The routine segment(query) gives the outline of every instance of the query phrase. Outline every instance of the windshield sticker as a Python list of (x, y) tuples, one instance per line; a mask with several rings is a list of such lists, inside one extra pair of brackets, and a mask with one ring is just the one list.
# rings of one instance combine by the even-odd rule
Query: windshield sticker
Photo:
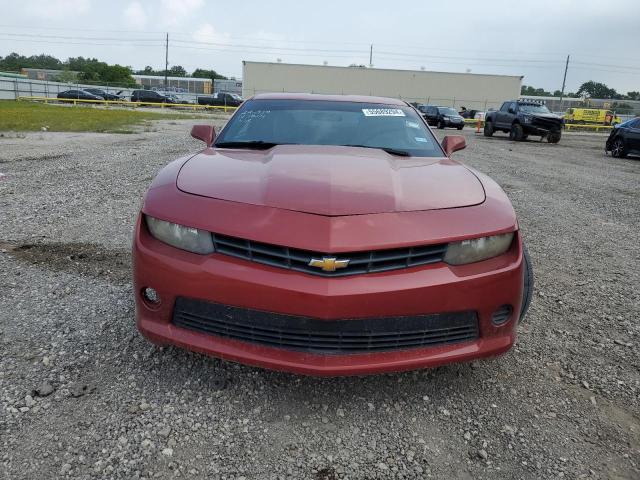
[(362, 109), (363, 114), (368, 117), (380, 116), (403, 117), (406, 115), (401, 109), (394, 109), (378, 108), (376, 109)]
[(410, 121), (406, 121), (406, 126), (410, 128), (417, 129), (421, 128), (420, 127), (418, 123)]
[(263, 119), (272, 112), (269, 110), (245, 110), (238, 115), (239, 121), (245, 121), (247, 122), (253, 119)]
[(415, 141), (418, 142), (424, 143), (428, 143), (428, 140), (426, 138), (422, 137), (414, 137)]

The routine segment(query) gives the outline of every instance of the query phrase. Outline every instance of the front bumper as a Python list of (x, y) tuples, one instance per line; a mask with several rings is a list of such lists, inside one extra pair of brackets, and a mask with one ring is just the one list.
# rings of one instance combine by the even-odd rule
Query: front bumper
[[(514, 344), (523, 286), (522, 247), (517, 234), (510, 250), (502, 256), (474, 264), (454, 267), (442, 263), (382, 273), (336, 278), (319, 277), (254, 263), (218, 254), (203, 256), (178, 250), (154, 239), (138, 219), (133, 246), (134, 274), (137, 327), (148, 339), (158, 344), (170, 344), (224, 359), (261, 367), (311, 375), (354, 375), (379, 373), (429, 367), (501, 354)], [(436, 314), (473, 310), (477, 314), (479, 335), (476, 339), (464, 342), (417, 348), (353, 354), (328, 354), (279, 348), (207, 334), (176, 326), (172, 321), (175, 302), (178, 296), (257, 310), (330, 321), (334, 320)], [(491, 320), (492, 315), (501, 305), (511, 305), (514, 312), (506, 323), (496, 327)], [(153, 287), (161, 297), (160, 305), (149, 305), (140, 293), (147, 286)]]
[(562, 124), (558, 124), (547, 122), (539, 123), (534, 120), (533, 123), (528, 124), (524, 123), (522, 125), (525, 133), (531, 135), (539, 135), (544, 136), (550, 133), (556, 133), (561, 131), (563, 126)]
[(448, 127), (456, 127), (454, 128), (462, 127), (465, 125), (464, 120), (458, 121), (452, 120), (454, 121), (446, 119), (448, 120), (445, 120), (445, 125)]

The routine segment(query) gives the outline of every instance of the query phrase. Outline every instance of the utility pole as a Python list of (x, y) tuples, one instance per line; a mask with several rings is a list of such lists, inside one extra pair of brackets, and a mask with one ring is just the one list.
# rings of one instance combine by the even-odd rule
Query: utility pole
[(567, 55), (566, 63), (565, 68), (563, 81), (560, 99), (560, 110), (562, 110), (562, 105), (564, 94), (565, 89), (567, 72), (570, 58), (570, 55)]
[(168, 47), (169, 35), (167, 31), (166, 35), (165, 54), (165, 70), (164, 87), (165, 91), (167, 90), (168, 80)]
[(369, 66), (370, 68), (373, 67), (372, 59), (373, 51), (373, 46), (371, 43), (370, 48), (370, 53)]

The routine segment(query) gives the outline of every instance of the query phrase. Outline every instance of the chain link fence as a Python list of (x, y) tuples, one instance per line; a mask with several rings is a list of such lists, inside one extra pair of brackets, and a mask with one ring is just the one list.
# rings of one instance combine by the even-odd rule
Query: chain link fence
[[(7, 77), (0, 76), (0, 100), (15, 100), (21, 97), (35, 97), (56, 98), (59, 93), (68, 90), (82, 90), (88, 88), (98, 88), (110, 94), (116, 94), (126, 99), (130, 98), (132, 91), (143, 88), (139, 86), (133, 87), (124, 87), (118, 84), (100, 83), (59, 82), (43, 80), (37, 80), (25, 78)], [(182, 102), (197, 103), (197, 96), (195, 93), (169, 91), (167, 92), (176, 97)]]

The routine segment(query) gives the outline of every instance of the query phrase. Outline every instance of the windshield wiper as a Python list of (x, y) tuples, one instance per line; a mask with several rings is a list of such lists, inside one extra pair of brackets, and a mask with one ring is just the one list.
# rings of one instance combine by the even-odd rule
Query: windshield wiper
[(386, 147), (380, 147), (364, 145), (350, 144), (343, 145), (338, 146), (354, 147), (367, 148), (379, 149), (384, 151), (392, 155), (407, 157), (412, 155), (408, 151), (402, 150)]
[(216, 143), (214, 147), (223, 148), (242, 148), (264, 150), (269, 149), (275, 146), (280, 145), (287, 145), (291, 143), (285, 143), (267, 142), (259, 140), (254, 141), (233, 141)]

